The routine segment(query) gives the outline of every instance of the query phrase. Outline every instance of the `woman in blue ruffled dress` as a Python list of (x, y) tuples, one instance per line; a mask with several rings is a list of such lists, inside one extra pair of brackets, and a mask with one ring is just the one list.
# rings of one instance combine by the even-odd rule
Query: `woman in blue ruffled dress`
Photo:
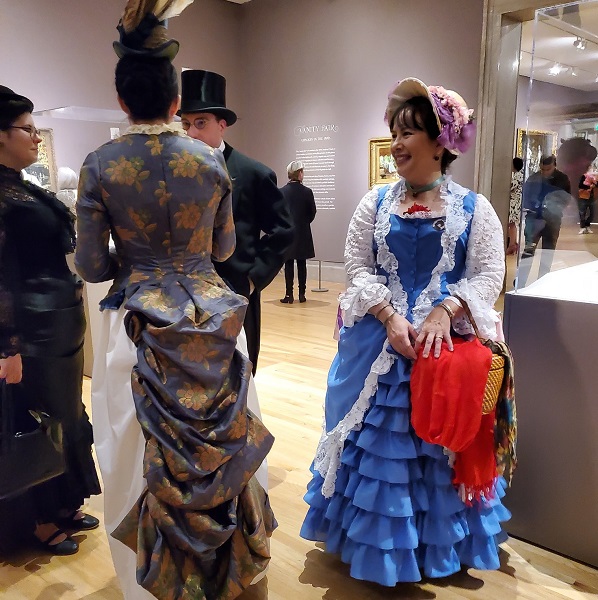
[(352, 577), (387, 585), (448, 576), (467, 566), (482, 569), (499, 568), (498, 544), (507, 538), (500, 524), (511, 516), (501, 502), (507, 482), (497, 476), (491, 493), (472, 503), (454, 486), (449, 458), (443, 447), (426, 443), (416, 435), (410, 423), (410, 373), (414, 359), (452, 350), (451, 333), (467, 334), (472, 331), (457, 296), (467, 302), (483, 336), (496, 340), (499, 316), (493, 308), (501, 290), (504, 276), (504, 251), (501, 224), (488, 200), (452, 181), (445, 173), (451, 162), (467, 149), (474, 137), (473, 113), (457, 93), (410, 78), (400, 82), (390, 94), (385, 115), (393, 138), (392, 153), (401, 179), (395, 184), (374, 188), (361, 200), (350, 223), (345, 252), (348, 286), (340, 301), (344, 316), (337, 354), (330, 369), (325, 407), (325, 426), (312, 467), (313, 476), (305, 498), (310, 507), (300, 532), (303, 538), (326, 542), (326, 551), (339, 554), (342, 561), (349, 564)]

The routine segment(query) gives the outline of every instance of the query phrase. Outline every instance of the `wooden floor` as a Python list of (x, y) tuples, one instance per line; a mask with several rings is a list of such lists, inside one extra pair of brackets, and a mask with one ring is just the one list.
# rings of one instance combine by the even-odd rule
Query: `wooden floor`
[[(417, 600), (474, 598), (479, 599), (595, 599), (598, 594), (598, 571), (516, 540), (511, 540), (503, 547), (501, 571), (489, 572), (470, 570), (442, 580), (426, 581), (419, 584), (402, 584), (392, 589), (353, 580), (348, 576), (348, 568), (334, 556), (326, 555), (319, 545), (301, 539), (298, 534), (306, 507), (302, 498), (309, 476), (308, 470), (320, 433), (326, 374), (335, 350), (333, 335), (339, 284), (327, 284), (331, 291), (322, 293), (308, 292), (308, 303), (284, 305), (277, 300), (282, 297), (283, 283), (280, 277), (263, 294), (263, 341), (256, 381), (265, 423), (277, 438), (269, 458), (270, 488), (271, 500), (279, 525), (272, 539), (272, 559), (266, 579), (247, 590), (239, 600), (384, 600), (408, 598)], [(5, 600), (115, 600), (123, 599), (115, 578), (104, 530), (99, 530), (76, 536), (81, 544), (80, 553), (71, 557), (57, 557), (31, 552), (0, 560), (0, 599)], [(102, 497), (91, 499), (88, 511), (102, 518)], [(89, 396), (89, 381), (86, 381), (86, 395)]]

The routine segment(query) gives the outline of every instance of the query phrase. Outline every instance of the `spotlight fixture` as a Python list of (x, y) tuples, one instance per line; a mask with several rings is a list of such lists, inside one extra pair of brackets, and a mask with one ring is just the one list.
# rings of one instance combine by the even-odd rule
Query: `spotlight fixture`
[(559, 75), (561, 71), (566, 70), (559, 63), (555, 63), (549, 70), (549, 74), (553, 76)]
[(581, 50), (585, 50), (587, 42), (584, 38), (578, 36), (573, 42), (573, 45), (576, 49)]
[(578, 73), (576, 68), (572, 68), (571, 72), (571, 76), (577, 77)]

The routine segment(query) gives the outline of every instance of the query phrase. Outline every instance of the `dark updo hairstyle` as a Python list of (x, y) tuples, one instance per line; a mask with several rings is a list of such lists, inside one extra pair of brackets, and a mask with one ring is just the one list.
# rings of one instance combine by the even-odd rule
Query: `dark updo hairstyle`
[(14, 93), (10, 88), (0, 85), (0, 130), (7, 130), (23, 113), (33, 113), (33, 104), (28, 98)]
[(124, 102), (131, 113), (132, 120), (139, 121), (167, 118), (172, 103), (178, 96), (178, 83), (176, 71), (170, 60), (165, 57), (158, 58), (145, 56), (125, 55), (118, 61), (115, 72), (115, 84), (118, 95)]
[[(439, 137), (440, 132), (434, 111), (428, 98), (421, 96), (414, 96), (403, 103), (392, 116), (389, 123), (390, 130), (392, 131), (396, 125), (405, 129), (414, 129), (426, 132), (430, 140), (434, 141)], [(445, 148), (440, 161), (441, 172), (445, 174), (449, 166), (457, 157)]]

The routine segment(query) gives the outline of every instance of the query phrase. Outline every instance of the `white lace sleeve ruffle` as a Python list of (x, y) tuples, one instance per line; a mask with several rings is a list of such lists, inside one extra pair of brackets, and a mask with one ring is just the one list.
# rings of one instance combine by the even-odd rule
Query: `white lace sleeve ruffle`
[[(501, 292), (505, 271), (505, 263), (503, 237), (501, 224), (490, 202), (482, 195), (478, 195), (473, 217), (467, 251), (465, 277), (458, 282), (448, 286), (449, 292), (464, 299), (468, 304), (482, 337), (496, 339), (499, 316), (493, 307)], [(453, 327), (459, 333), (464, 334), (474, 332), (466, 317), (462, 316), (453, 321)]]
[(350, 327), (367, 313), (371, 307), (391, 298), (391, 293), (386, 284), (386, 277), (376, 275), (376, 259), (373, 246), (379, 188), (375, 187), (366, 194), (358, 205), (350, 222), (345, 247), (345, 264), (347, 279), (347, 290), (339, 296), (341, 309), (343, 310), (343, 322), (346, 327)]

